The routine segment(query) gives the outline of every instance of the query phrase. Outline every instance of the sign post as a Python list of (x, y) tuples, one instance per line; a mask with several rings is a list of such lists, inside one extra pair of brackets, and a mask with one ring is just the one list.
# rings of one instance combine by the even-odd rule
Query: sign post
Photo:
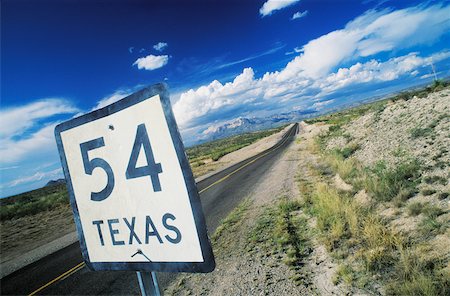
[(140, 287), (141, 293), (142, 296), (159, 296), (161, 295), (158, 284), (156, 274), (155, 272), (137, 272), (138, 282)]
[(172, 111), (168, 93), (164, 84), (158, 84), (142, 90), (106, 107), (59, 124), (55, 129), (55, 135), (66, 180), (82, 253), (87, 266), (92, 270), (137, 270), (142, 293), (151, 294), (152, 288), (159, 293), (155, 274), (146, 273), (155, 271), (174, 272), (210, 272), (216, 267), (208, 236), (199, 196), (194, 179)]

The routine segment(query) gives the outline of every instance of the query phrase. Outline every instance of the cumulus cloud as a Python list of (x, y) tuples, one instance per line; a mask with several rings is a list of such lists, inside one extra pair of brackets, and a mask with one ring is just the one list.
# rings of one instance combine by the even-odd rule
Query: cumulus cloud
[(385, 62), (380, 62), (374, 59), (364, 63), (359, 62), (347, 68), (340, 68), (337, 72), (329, 74), (326, 78), (320, 82), (316, 82), (316, 86), (321, 89), (321, 94), (329, 93), (353, 84), (359, 83), (378, 82), (391, 81), (397, 79), (401, 76), (406, 74), (415, 75), (419, 73), (416, 69), (426, 66), (430, 66), (431, 60), (440, 61), (450, 58), (450, 51), (444, 51), (425, 58), (419, 56), (418, 52), (409, 53), (408, 55), (392, 58)]
[(291, 20), (299, 19), (304, 17), (307, 16), (308, 12), (307, 10), (302, 12), (301, 11), (297, 12), (292, 16)]
[[(195, 90), (190, 90), (181, 94), (179, 99), (174, 105), (174, 111), (181, 126), (186, 129), (202, 122), (201, 118), (217, 118), (225, 116), (232, 110), (236, 111), (263, 108), (270, 109), (277, 105), (298, 104), (305, 100), (331, 94), (340, 89), (359, 83), (391, 81), (405, 75), (409, 75), (421, 67), (428, 65), (432, 60), (449, 58), (449, 51), (444, 51), (429, 57), (422, 57), (416, 52), (382, 61), (369, 57), (381, 52), (404, 49), (420, 44), (431, 44), (450, 30), (450, 6), (435, 5), (428, 7), (420, 6), (394, 11), (384, 10), (380, 11), (370, 10), (347, 24), (343, 29), (334, 31), (310, 41), (298, 50), (298, 55), (287, 64), (285, 68), (279, 71), (266, 73), (257, 79), (252, 68), (247, 68), (231, 82), (223, 84), (216, 80)], [(346, 67), (338, 67), (344, 63), (352, 66)]]
[(300, 1), (301, 0), (267, 0), (259, 10), (260, 14), (262, 17), (270, 15), (275, 11), (288, 7)]
[(371, 10), (347, 24), (344, 29), (331, 32), (309, 42), (302, 47), (303, 53), (290, 62), (284, 70), (283, 76), (290, 77), (300, 74), (313, 78), (317, 78), (327, 74), (341, 63), (363, 57), (367, 57), (382, 52), (407, 48), (419, 44), (429, 44), (436, 40), (450, 29), (450, 6), (444, 7), (436, 5), (426, 8), (419, 6), (391, 12), (386, 10), (380, 11)]
[(168, 44), (164, 42), (160, 42), (156, 44), (152, 47), (156, 50), (161, 52), (162, 51), (168, 46)]
[(169, 57), (168, 55), (162, 55), (158, 56), (152, 55), (148, 55), (148, 56), (140, 58), (139, 58), (132, 64), (134, 65), (132, 66), (137, 65), (138, 69), (153, 70), (160, 68), (164, 66), (168, 63)]

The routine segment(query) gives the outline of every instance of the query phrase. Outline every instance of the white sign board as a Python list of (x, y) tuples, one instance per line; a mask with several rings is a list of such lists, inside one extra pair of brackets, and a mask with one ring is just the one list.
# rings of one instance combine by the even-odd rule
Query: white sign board
[(132, 270), (206, 272), (214, 270), (214, 260), (195, 183), (171, 109), (168, 94), (163, 84), (158, 84), (123, 99), (109, 106), (58, 125), (55, 129), (55, 133), (69, 191), (83, 255), (88, 266), (95, 270)]

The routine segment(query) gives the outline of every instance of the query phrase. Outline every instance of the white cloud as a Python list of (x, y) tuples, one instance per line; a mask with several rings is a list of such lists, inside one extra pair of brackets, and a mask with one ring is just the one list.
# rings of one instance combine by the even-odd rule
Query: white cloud
[(0, 111), (0, 164), (6, 164), (20, 161), (27, 157), (31, 157), (37, 153), (43, 153), (52, 149), (56, 151), (56, 146), (53, 133), (54, 128), (57, 123), (55, 117), (63, 115), (73, 114), (80, 111), (70, 103), (65, 100), (59, 99), (44, 99), (22, 106), (6, 108)]
[(295, 47), (292, 51), (286, 52), (285, 55), (289, 55), (297, 53), (301, 53), (303, 52), (303, 48), (297, 47)]
[(132, 64), (134, 65), (132, 66), (137, 65), (138, 69), (153, 70), (160, 68), (164, 66), (168, 63), (169, 56), (167, 55), (162, 55), (158, 56), (152, 55), (148, 55), (148, 56), (140, 58), (139, 58)]
[(34, 174), (30, 176), (22, 177), (12, 181), (9, 183), (1, 187), (12, 187), (24, 184), (38, 181), (52, 179), (62, 177), (62, 170), (63, 169), (59, 168), (48, 172), (37, 172)]
[(160, 42), (156, 44), (152, 47), (156, 50), (161, 52), (162, 51), (168, 46), (168, 44), (164, 42)]
[(125, 89), (127, 90), (118, 90), (112, 94), (100, 100), (95, 107), (90, 110), (93, 111), (107, 106), (118, 101), (119, 100), (124, 98), (128, 96), (132, 93), (132, 90), (131, 90)]
[(428, 8), (416, 7), (390, 12), (386, 10), (380, 11), (371, 10), (347, 24), (344, 29), (331, 32), (309, 42), (303, 46), (303, 53), (290, 62), (283, 71), (283, 77), (290, 78), (300, 74), (313, 78), (317, 78), (327, 74), (334, 68), (343, 62), (373, 55), (382, 52), (407, 48), (419, 44), (427, 44), (431, 43), (450, 30), (450, 21), (448, 17), (450, 13), (450, 6), (444, 7), (437, 5)]
[(260, 58), (261, 57), (272, 54), (278, 51), (284, 47), (286, 46), (284, 45), (278, 45), (278, 46), (257, 54), (255, 55), (249, 56), (249, 57), (234, 61), (222, 64), (221, 65), (216, 67), (215, 69), (222, 69), (231, 66), (249, 61)]
[(261, 16), (263, 17), (269, 15), (270, 15), (275, 11), (280, 10), (287, 7), (292, 5), (300, 1), (301, 0), (267, 0), (260, 9), (259, 11)]
[(10, 166), (8, 167), (0, 167), (0, 171), (12, 170), (15, 169), (19, 168), (19, 166)]
[(324, 109), (326, 106), (334, 102), (336, 100), (332, 99), (331, 100), (321, 101), (317, 102), (312, 105), (312, 107), (319, 111), (320, 110)]
[[(444, 51), (427, 58), (421, 57), (419, 53), (414, 52), (384, 61), (366, 58), (381, 52), (403, 49), (419, 44), (429, 44), (450, 31), (450, 6), (433, 5), (429, 7), (419, 6), (396, 11), (369, 11), (347, 24), (344, 29), (334, 31), (310, 41), (302, 47), (297, 49), (299, 55), (294, 58), (281, 71), (267, 72), (260, 78), (256, 78), (252, 68), (247, 68), (231, 82), (223, 84), (216, 80), (207, 85), (182, 93), (179, 100), (174, 105), (174, 111), (178, 122), (184, 129), (208, 120), (225, 116), (231, 111), (246, 110), (255, 110), (259, 108), (274, 108), (294, 101), (298, 104), (309, 98), (322, 97), (350, 85), (359, 83), (391, 81), (405, 75), (409, 75), (418, 69), (430, 63), (431, 59), (445, 59), (449, 57), (450, 51)], [(344, 62), (353, 66), (339, 68)]]
[(405, 74), (416, 75), (420, 72), (416, 70), (422, 67), (429, 66), (431, 60), (438, 62), (439, 61), (444, 60), (450, 57), (450, 51), (444, 51), (425, 58), (420, 57), (417, 52), (414, 52), (404, 56), (392, 58), (385, 62), (380, 62), (373, 59), (365, 63), (359, 63), (359, 62), (348, 68), (340, 68), (336, 73), (332, 73), (318, 85), (324, 92), (332, 90), (334, 91), (351, 84), (360, 83), (365, 83), (375, 81), (389, 81), (394, 80)]
[(308, 10), (302, 12), (301, 11), (297, 12), (292, 16), (291, 20), (299, 19), (304, 17), (307, 16), (308, 12)]
[(0, 154), (2, 157), (0, 163), (13, 163), (17, 161), (22, 160), (27, 157), (30, 157), (38, 152), (42, 154), (51, 150), (56, 150), (56, 143), (54, 137), (54, 130), (56, 123), (47, 125), (34, 133), (30, 136), (24, 139), (16, 140), (9, 138), (2, 139), (0, 146)]
[[(184, 125), (193, 118), (201, 116), (211, 111), (238, 104), (251, 101), (262, 95), (261, 92), (257, 85), (258, 81), (254, 79), (254, 72), (252, 68), (247, 68), (231, 82), (222, 85), (219, 81), (215, 80), (208, 85), (200, 87), (196, 90), (191, 89), (187, 92), (181, 94), (180, 98), (174, 105), (174, 110), (179, 124)], [(241, 95), (247, 97), (243, 102), (240, 96)]]
[(39, 120), (60, 114), (76, 113), (79, 110), (70, 103), (61, 99), (46, 99), (38, 101), (23, 106), (6, 108), (2, 108), (0, 111), (0, 139), (7, 138), (15, 135), (19, 135), (29, 128), (30, 128)]

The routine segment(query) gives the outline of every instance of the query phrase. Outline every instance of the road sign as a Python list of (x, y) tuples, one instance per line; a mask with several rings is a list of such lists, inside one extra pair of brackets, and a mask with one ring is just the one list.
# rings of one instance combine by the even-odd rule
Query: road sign
[(205, 272), (213, 271), (215, 265), (211, 247), (208, 237), (199, 196), (171, 108), (168, 93), (163, 84), (158, 84), (136, 93), (108, 106), (58, 125), (55, 130), (56, 139), (71, 201), (83, 256), (88, 266), (94, 270), (119, 270)]

